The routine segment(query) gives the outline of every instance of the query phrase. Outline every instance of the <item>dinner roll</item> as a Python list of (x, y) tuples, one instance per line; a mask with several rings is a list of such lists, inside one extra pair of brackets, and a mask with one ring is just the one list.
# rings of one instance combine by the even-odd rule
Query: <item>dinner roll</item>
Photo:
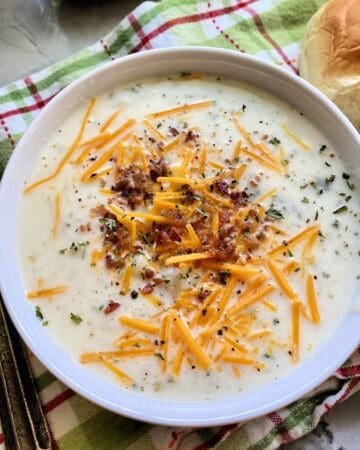
[(360, 132), (360, 6), (360, 0), (329, 0), (311, 19), (307, 27), (302, 43), (300, 62), (300, 75), (314, 85), (333, 101), (345, 114)]

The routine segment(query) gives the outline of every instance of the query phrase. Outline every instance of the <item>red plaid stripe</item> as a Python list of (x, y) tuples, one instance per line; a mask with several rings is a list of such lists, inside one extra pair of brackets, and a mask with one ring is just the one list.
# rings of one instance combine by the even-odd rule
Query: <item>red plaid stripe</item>
[(281, 437), (283, 442), (290, 442), (294, 440), (294, 439), (289, 431), (286, 427), (282, 418), (278, 413), (274, 412), (275, 413), (268, 414), (268, 418), (273, 422), (276, 428), (278, 433)]
[(103, 39), (100, 39), (100, 43), (102, 46), (104, 50), (107, 54), (111, 60), (114, 60), (115, 59), (110, 50), (108, 45), (105, 43)]
[(5, 132), (7, 137), (10, 141), (13, 147), (14, 145), (15, 147), (15, 142), (9, 130), (3, 117), (2, 118), (0, 114), (0, 123)]
[(29, 76), (28, 76), (24, 78), (23, 79), (23, 80), (28, 88), (32, 96), (39, 107), (40, 108), (44, 107), (45, 105), (44, 101), (38, 91), (37, 88)]
[(0, 124), (1, 122), (1, 125), (5, 118), (7, 118), (16, 115), (20, 115), (26, 113), (31, 112), (42, 109), (58, 92), (46, 98), (34, 103), (34, 104), (17, 108), (10, 110), (7, 111), (3, 113), (0, 113)]
[(196, 447), (194, 450), (208, 450), (212, 448), (218, 443), (232, 431), (236, 428), (237, 428), (238, 424), (233, 424), (225, 426), (224, 426), (208, 441)]
[(360, 381), (360, 377), (351, 380), (343, 393), (336, 401), (333, 406), (334, 406), (340, 403), (346, 399), (354, 388), (355, 388)]
[(253, 18), (255, 24), (262, 35), (271, 45), (276, 51), (282, 59), (283, 60), (285, 64), (289, 66), (295, 74), (299, 73), (297, 68), (293, 65), (287, 56), (281, 48), (275, 41), (268, 33), (266, 30), (260, 17), (255, 10), (249, 7), (244, 7), (245, 10), (250, 13)]
[(47, 414), (53, 410), (69, 399), (75, 395), (75, 392), (70, 389), (67, 389), (61, 393), (51, 400), (44, 405), (44, 410)]
[(136, 33), (140, 39), (140, 40), (145, 42), (144, 44), (144, 48), (148, 50), (153, 48), (153, 47), (150, 42), (145, 39), (145, 34), (141, 26), (133, 14), (132, 13), (128, 15), (128, 18), (129, 22)]
[(337, 373), (340, 377), (345, 378), (349, 378), (360, 377), (360, 365), (352, 365), (354, 366), (344, 367), (343, 367), (337, 370)]
[(139, 51), (143, 48), (147, 48), (144, 46), (152, 39), (158, 36), (173, 27), (177, 25), (196, 22), (208, 19), (212, 19), (219, 16), (225, 15), (230, 13), (242, 9), (258, 0), (248, 0), (246, 1), (240, 1), (235, 5), (206, 12), (185, 16), (180, 17), (172, 19), (164, 23), (157, 28), (152, 31), (144, 36), (138, 44), (132, 49), (131, 53)]
[[(215, 18), (212, 18), (212, 22), (217, 30), (217, 32), (218, 30), (223, 37), (235, 47), (238, 51), (243, 52), (245, 51), (240, 48), (239, 44), (237, 44), (233, 38), (231, 38), (229, 34), (225, 32), (220, 27), (217, 23)], [(208, 7), (210, 10), (211, 5), (210, 1), (209, 3), (208, 1)]]

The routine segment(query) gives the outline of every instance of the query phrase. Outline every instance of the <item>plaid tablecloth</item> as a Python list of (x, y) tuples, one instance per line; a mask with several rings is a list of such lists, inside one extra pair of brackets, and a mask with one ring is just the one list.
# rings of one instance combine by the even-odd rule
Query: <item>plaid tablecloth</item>
[[(325, 0), (214, 0), (210, 1), (188, 0), (164, 0), (159, 3), (145, 2), (126, 17), (106, 36), (91, 46), (61, 62), (0, 89), (0, 176), (12, 151), (24, 132), (40, 111), (59, 91), (86, 71), (126, 54), (162, 47), (185, 45), (204, 45), (220, 47), (249, 53), (297, 73), (297, 60), (299, 52), (299, 43), (309, 18), (323, 4)], [(173, 428), (154, 426), (134, 421), (108, 412), (90, 403), (63, 385), (33, 357), (32, 363), (38, 389), (52, 432), (53, 448), (78, 450), (83, 449), (96, 450), (141, 449), (201, 450), (210, 449), (274, 449), (283, 443), (293, 441), (313, 429), (322, 415), (360, 389), (360, 349), (329, 379), (305, 398), (281, 410), (241, 425), (232, 425), (206, 429)], [(0, 432), (0, 450), (4, 448), (4, 439)]]

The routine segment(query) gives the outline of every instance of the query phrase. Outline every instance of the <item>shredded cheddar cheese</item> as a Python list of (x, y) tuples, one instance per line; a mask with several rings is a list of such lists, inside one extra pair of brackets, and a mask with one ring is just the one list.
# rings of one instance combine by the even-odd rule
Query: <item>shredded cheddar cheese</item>
[(301, 307), (300, 303), (296, 302), (295, 301), (292, 305), (292, 351), (291, 349), (292, 355), (292, 360), (296, 363), (298, 362), (299, 358), (299, 354), (300, 332), (300, 317)]
[(94, 107), (95, 103), (95, 99), (93, 97), (90, 101), (81, 124), (80, 129), (73, 143), (63, 157), (57, 167), (55, 171), (50, 175), (29, 185), (24, 189), (24, 193), (28, 193), (39, 186), (50, 181), (59, 175), (59, 174), (65, 165), (69, 160), (78, 147), (79, 143), (80, 143), (83, 136), (88, 119)]
[(319, 323), (320, 319), (319, 311), (318, 309), (316, 296), (314, 284), (314, 280), (313, 276), (309, 273), (307, 275), (307, 286), (306, 284), (307, 292), (308, 304), (310, 309), (312, 321), (314, 323)]
[(118, 367), (107, 360), (102, 358), (98, 361), (102, 364), (116, 375), (125, 386), (129, 386), (133, 384), (134, 384), (134, 379), (129, 376), (118, 368)]
[(27, 292), (27, 298), (29, 299), (42, 298), (47, 298), (64, 293), (67, 289), (66, 286), (55, 286), (55, 287), (43, 289)]
[[(154, 358), (151, 363), (163, 378), (174, 380), (186, 371), (200, 369), (212, 372), (228, 372), (237, 379), (249, 370), (259, 371), (267, 367), (261, 360), (262, 354), (273, 357), (281, 350), (291, 350), (291, 359), (295, 364), (300, 359), (301, 321), (306, 319), (314, 325), (320, 322), (319, 304), (316, 293), (316, 281), (308, 268), (313, 262), (320, 229), (319, 223), (304, 224), (298, 232), (292, 235), (291, 214), (284, 219), (282, 202), (283, 184), (268, 184), (286, 175), (283, 161), (287, 152), (280, 146), (267, 146), (268, 135), (260, 135), (257, 130), (247, 130), (234, 114), (230, 120), (236, 136), (228, 142), (229, 151), (225, 158), (218, 143), (203, 137), (201, 127), (188, 123), (195, 115), (194, 111), (211, 108), (213, 100), (190, 103), (151, 113), (137, 121), (126, 117), (117, 125), (120, 110), (116, 110), (103, 122), (91, 126), (95, 131), (84, 139), (86, 124), (96, 102), (93, 98), (88, 106), (76, 138), (52, 174), (28, 186), (25, 193), (55, 178), (74, 155), (72, 162), (75, 168), (72, 183), (87, 184), (96, 199), (89, 214), (93, 225), (98, 219), (99, 239), (89, 238), (90, 250), (84, 259), (98, 276), (100, 269), (112, 271), (112, 285), (118, 287), (119, 302), (104, 309), (103, 314), (112, 314), (119, 331), (112, 339), (113, 348), (81, 354), (80, 360), (83, 364), (94, 363), (102, 364), (127, 387), (135, 383), (131, 370), (124, 372), (120, 369), (122, 360)], [(38, 289), (27, 293), (28, 299), (47, 298), (64, 293), (67, 287), (61, 285), (49, 288), (38, 285)], [(51, 235), (55, 239), (62, 228), (61, 192), (54, 195), (54, 217)], [(275, 325), (279, 313), (283, 314), (283, 301), (288, 309), (287, 334), (289, 342), (281, 343)], [(283, 131), (305, 149), (311, 148), (283, 124)], [(129, 309), (117, 310), (129, 301), (137, 302), (135, 317), (130, 317)], [(306, 294), (305, 304), (300, 300), (297, 290), (301, 297)]]
[(181, 263), (191, 261), (206, 259), (208, 259), (212, 257), (211, 255), (205, 252), (201, 252), (203, 253), (193, 253), (182, 255), (170, 257), (166, 259), (165, 263), (167, 266), (169, 265)]
[(170, 316), (172, 322), (175, 328), (176, 328), (184, 343), (187, 346), (198, 361), (201, 366), (205, 369), (209, 369), (211, 362), (208, 356), (197, 342), (187, 326), (178, 314), (172, 313)]
[(61, 193), (57, 192), (55, 196), (54, 203), (54, 221), (52, 231), (52, 238), (55, 240), (58, 234), (58, 228), (59, 230), (61, 211), (60, 212), (61, 204)]
[(118, 110), (115, 110), (108, 118), (100, 128), (100, 133), (104, 133), (111, 125), (116, 119), (120, 113), (122, 111)]
[(122, 283), (122, 291), (125, 293), (127, 293), (129, 289), (130, 285), (131, 277), (133, 270), (132, 266), (130, 265), (128, 265), (125, 270)]
[(307, 144), (297, 135), (290, 130), (284, 122), (282, 125), (282, 127), (284, 130), (288, 135), (291, 138), (304, 149), (307, 150), (311, 149), (311, 147)]
[(159, 327), (149, 322), (124, 316), (119, 316), (119, 320), (122, 324), (133, 328), (138, 329), (147, 333), (154, 334), (158, 332)]
[(185, 104), (181, 106), (153, 113), (148, 116), (151, 119), (158, 118), (175, 114), (186, 112), (193, 110), (199, 109), (206, 108), (211, 106), (213, 102), (211, 101), (205, 101), (203, 102), (196, 103), (190, 104)]

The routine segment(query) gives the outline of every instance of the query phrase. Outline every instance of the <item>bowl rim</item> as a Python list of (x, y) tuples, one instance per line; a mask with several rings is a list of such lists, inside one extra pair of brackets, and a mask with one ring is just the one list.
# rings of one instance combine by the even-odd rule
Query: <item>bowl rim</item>
[[(93, 389), (94, 383), (100, 379), (94, 374), (86, 375), (78, 363), (65, 364), (57, 359), (58, 354), (46, 352), (47, 346), (56, 347), (49, 336), (41, 343), (37, 334), (32, 334), (30, 327), (24, 322), (24, 316), (15, 306), (26, 298), (14, 300), (15, 285), (19, 288), (20, 280), (11, 280), (6, 277), (12, 272), (8, 259), (13, 245), (7, 241), (8, 228), (13, 224), (7, 218), (0, 220), (0, 248), (5, 248), (5, 252), (0, 252), (0, 286), (5, 305), (14, 324), (25, 343), (44, 365), (61, 381), (85, 398), (113, 412), (135, 419), (161, 425), (184, 426), (211, 426), (228, 424), (251, 419), (266, 414), (283, 407), (298, 399), (316, 387), (337, 369), (358, 346), (360, 339), (360, 311), (347, 311), (335, 332), (326, 342), (326, 349), (337, 349), (331, 354), (320, 355), (316, 362), (311, 360), (313, 377), (305, 376), (300, 369), (309, 366), (302, 364), (297, 370), (300, 374), (295, 376), (293, 372), (278, 383), (266, 383), (267, 389), (260, 388), (267, 396), (267, 400), (259, 399), (245, 411), (238, 406), (242, 403), (242, 397), (233, 399), (234, 411), (229, 406), (230, 397), (217, 399), (210, 401), (173, 401), (161, 400), (122, 389), (118, 401), (109, 389), (102, 388), (100, 395)], [(292, 73), (260, 59), (230, 50), (206, 47), (176, 47), (153, 50), (126, 56), (105, 64), (83, 75), (60, 92), (46, 105), (24, 134), (13, 153), (6, 167), (0, 186), (0, 204), (16, 210), (10, 203), (11, 187), (19, 159), (25, 151), (31, 136), (46, 115), (81, 85), (130, 62), (137, 64), (150, 64), (153, 60), (170, 58), (175, 56), (191, 58), (224, 58), (245, 66), (254, 67), (260, 72), (274, 75), (286, 80), (321, 103), (326, 110), (336, 117), (342, 127), (360, 148), (360, 139), (358, 133), (348, 120), (335, 106), (332, 102), (308, 83)], [(337, 345), (342, 337), (345, 341), (341, 346)], [(16, 264), (16, 259), (10, 259), (10, 263)], [(269, 392), (269, 386), (273, 386), (273, 392)], [(287, 391), (283, 386), (288, 385)]]

